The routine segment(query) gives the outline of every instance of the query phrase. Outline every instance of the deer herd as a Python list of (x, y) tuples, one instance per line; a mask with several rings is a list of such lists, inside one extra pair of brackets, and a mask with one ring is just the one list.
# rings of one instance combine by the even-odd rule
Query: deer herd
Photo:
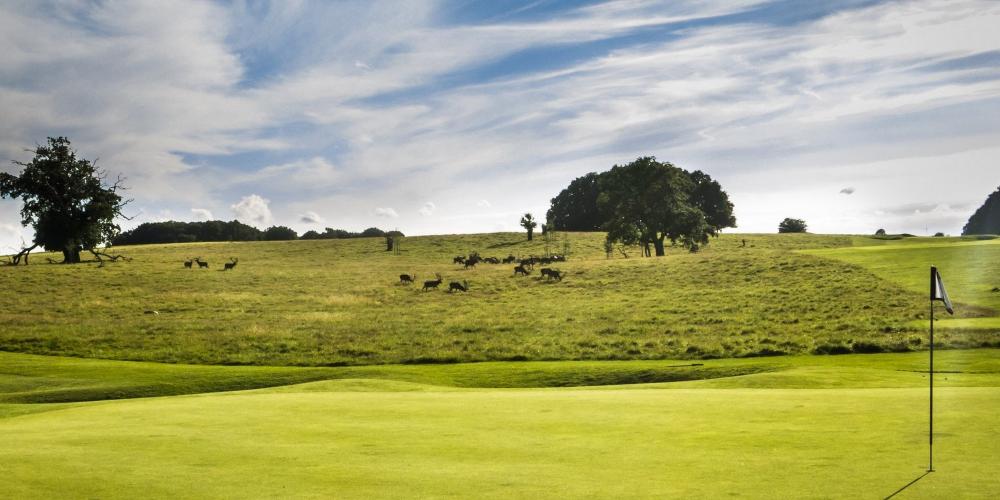
[[(201, 257), (195, 257), (195, 258), (187, 260), (183, 262), (184, 267), (190, 269), (193, 267), (193, 264), (197, 264), (199, 268), (209, 268), (209, 263), (205, 261), (201, 260)], [(230, 270), (234, 269), (238, 262), (238, 258), (232, 257), (229, 262), (224, 263), (223, 271)]]
[[(513, 268), (514, 276), (527, 276), (532, 273), (536, 264), (547, 265), (556, 262), (566, 262), (566, 257), (561, 255), (538, 256), (530, 256), (526, 258), (519, 258), (512, 255), (502, 259), (495, 257), (481, 257), (476, 251), (468, 256), (455, 256), (452, 263), (463, 266), (465, 270), (475, 269), (476, 265), (480, 263), (491, 264), (518, 264)], [(540, 269), (540, 276), (547, 280), (562, 281), (563, 275), (559, 269), (544, 267)], [(426, 291), (438, 288), (444, 281), (440, 273), (435, 273), (435, 279), (423, 281), (422, 291)], [(448, 287), (448, 292), (466, 292), (470, 289), (467, 279), (460, 282), (451, 280)], [(195, 263), (200, 268), (209, 268), (209, 263), (198, 257), (183, 261), (184, 268), (192, 269)], [(399, 274), (399, 283), (403, 285), (415, 284), (417, 278), (416, 273), (412, 274)], [(223, 271), (235, 269), (239, 258), (232, 257), (229, 262), (224, 263)]]
[[(481, 263), (488, 264), (518, 264), (513, 268), (514, 276), (527, 276), (532, 273), (536, 264), (546, 265), (556, 262), (566, 262), (565, 256), (559, 255), (552, 255), (540, 257), (532, 256), (525, 258), (519, 258), (512, 255), (502, 259), (495, 257), (482, 257), (476, 251), (468, 256), (457, 256), (452, 259), (453, 264), (460, 265), (466, 270), (475, 269), (476, 265)], [(544, 267), (539, 270), (541, 278), (554, 281), (562, 281), (563, 274), (559, 269)], [(439, 273), (435, 273), (435, 279), (424, 281), (421, 290), (426, 291), (436, 289), (445, 281)], [(465, 292), (469, 290), (469, 283), (464, 279), (462, 282), (454, 281), (449, 282), (448, 292), (458, 291)], [(418, 278), (415, 274), (399, 274), (399, 283), (403, 285), (415, 284)]]

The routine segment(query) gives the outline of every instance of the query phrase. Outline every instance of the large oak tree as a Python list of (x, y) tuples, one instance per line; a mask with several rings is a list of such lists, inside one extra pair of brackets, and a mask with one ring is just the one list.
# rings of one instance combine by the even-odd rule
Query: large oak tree
[(724, 227), (734, 227), (733, 205), (722, 187), (708, 175), (700, 171), (689, 172), (666, 162), (659, 162), (653, 157), (641, 157), (626, 165), (616, 165), (606, 172), (588, 174), (575, 180), (554, 199), (548, 214), (550, 226), (560, 230), (605, 230), (609, 241), (629, 245), (653, 246), (658, 257), (665, 254), (665, 240), (681, 245), (694, 251), (707, 244), (709, 236), (716, 236)]
[(0, 198), (19, 198), (23, 204), (21, 211), (22, 225), (33, 227), (35, 234), (33, 243), (15, 256), (15, 263), (39, 245), (48, 251), (62, 252), (65, 263), (79, 263), (81, 251), (87, 250), (99, 254), (97, 248), (111, 241), (121, 230), (114, 220), (123, 216), (122, 209), (127, 202), (118, 192), (121, 188), (121, 178), (106, 186), (106, 174), (90, 161), (77, 157), (68, 139), (64, 137), (50, 138), (45, 145), (38, 146), (31, 162), (13, 162), (23, 169), (19, 175), (0, 173)]

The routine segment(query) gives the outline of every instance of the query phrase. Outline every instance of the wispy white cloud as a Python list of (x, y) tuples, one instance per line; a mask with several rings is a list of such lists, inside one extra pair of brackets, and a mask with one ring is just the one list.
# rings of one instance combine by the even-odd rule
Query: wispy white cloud
[(210, 210), (202, 208), (191, 208), (191, 212), (192, 216), (195, 220), (202, 221), (206, 221), (214, 219), (212, 212)]
[(375, 216), (379, 217), (388, 218), (398, 218), (399, 216), (396, 210), (390, 207), (379, 207), (375, 208), (373, 212)]
[(323, 219), (320, 215), (313, 211), (308, 211), (299, 215), (299, 221), (304, 223), (311, 224), (319, 224), (323, 223)]
[(422, 216), (429, 216), (433, 214), (437, 206), (432, 202), (426, 202), (417, 212)]

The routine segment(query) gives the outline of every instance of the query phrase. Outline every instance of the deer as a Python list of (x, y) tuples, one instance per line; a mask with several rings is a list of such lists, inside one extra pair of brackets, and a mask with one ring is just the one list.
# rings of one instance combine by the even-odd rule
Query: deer
[(524, 264), (514, 267), (514, 274), (515, 276), (519, 274), (523, 276), (527, 276), (530, 272), (530, 266), (527, 267), (526, 268)]
[(200, 261), (200, 257), (197, 257), (193, 260), (198, 264), (199, 268), (209, 268), (209, 263), (201, 260)]
[(547, 268), (542, 268), (540, 271), (542, 276), (553, 279), (561, 281), (562, 277), (560, 270)]
[(430, 289), (435, 289), (442, 283), (443, 279), (438, 273), (435, 273), (437, 280), (430, 280), (424, 281), (422, 290), (426, 291)]
[(185, 261), (184, 260), (183, 264), (185, 268), (190, 269), (192, 268), (193, 260), (191, 259), (189, 259)]
[(517, 261), (517, 258), (512, 254), (510, 254), (502, 260), (503, 265), (504, 264), (508, 264), (513, 263)]
[(464, 263), (465, 269), (475, 268), (476, 264), (477, 264), (478, 260), (474, 259), (467, 259)]
[(453, 258), (453, 263), (458, 264), (464, 264), (466, 259), (464, 256), (457, 256)]
[(231, 262), (226, 263), (225, 262), (223, 271), (227, 270), (231, 270), (235, 267), (238, 262), (238, 258), (231, 258)]
[(399, 274), (400, 283), (403, 284), (413, 284), (417, 278), (415, 274), (411, 275), (407, 274), (401, 274), (400, 276)]
[(449, 286), (449, 292), (459, 291), (466, 292), (468, 291), (468, 283), (464, 279), (462, 283), (454, 281), (451, 282)]

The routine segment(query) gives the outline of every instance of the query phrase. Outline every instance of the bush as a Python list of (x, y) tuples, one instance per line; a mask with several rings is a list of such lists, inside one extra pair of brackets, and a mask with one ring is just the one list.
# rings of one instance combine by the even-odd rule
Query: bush
[(945, 236), (943, 232), (937, 232), (932, 236), (937, 237), (943, 237)]
[(881, 228), (875, 232), (876, 237), (877, 236), (885, 236), (886, 234), (886, 233), (885, 229)]
[(825, 343), (817, 346), (813, 351), (814, 354), (831, 355), (849, 354), (853, 352), (850, 347), (840, 344), (831, 344)]
[(879, 353), (886, 352), (886, 349), (881, 346), (881, 345), (869, 342), (860, 341), (853, 343), (852, 348), (853, 352), (858, 353)]

